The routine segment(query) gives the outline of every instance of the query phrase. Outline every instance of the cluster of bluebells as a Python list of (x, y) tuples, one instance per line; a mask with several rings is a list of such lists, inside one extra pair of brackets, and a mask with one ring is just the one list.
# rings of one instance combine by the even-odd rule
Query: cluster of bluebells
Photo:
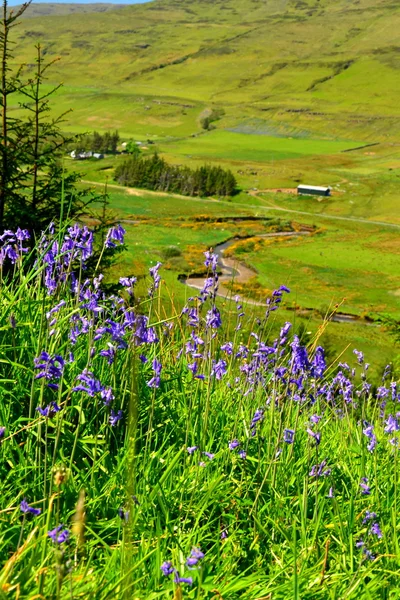
[[(383, 539), (383, 534), (380, 527), (379, 523), (377, 519), (377, 513), (367, 510), (363, 519), (362, 524), (366, 526), (368, 538), (373, 540), (374, 537), (378, 540)], [(356, 548), (361, 549), (365, 559), (373, 561), (377, 558), (368, 547), (367, 544), (361, 536), (356, 543)]]
[[(306, 439), (311, 462), (307, 468), (308, 477), (328, 487), (334, 466), (332, 458), (327, 459), (324, 421), (332, 417), (342, 418), (346, 408), (354, 409), (372, 399), (379, 401), (380, 415), (376, 423), (365, 420), (360, 424), (367, 450), (373, 454), (382, 438), (397, 447), (400, 428), (400, 413), (393, 407), (400, 399), (400, 390), (395, 382), (389, 381), (390, 371), (385, 369), (381, 385), (375, 390), (368, 381), (368, 366), (361, 351), (354, 350), (353, 366), (342, 362), (332, 377), (328, 377), (324, 349), (319, 345), (311, 352), (297, 335), (293, 335), (291, 323), (285, 322), (275, 339), (267, 340), (264, 334), (265, 320), (261, 321), (245, 342), (238, 336), (221, 342), (219, 335), (222, 323), (221, 315), (216, 303), (218, 291), (218, 256), (207, 251), (204, 264), (208, 270), (202, 289), (183, 308), (183, 320), (186, 326), (185, 340), (177, 356), (177, 364), (186, 370), (188, 386), (204, 379), (211, 390), (218, 386), (241, 398), (257, 399), (245, 416), (242, 434), (240, 426), (229, 434), (239, 436), (224, 442), (225, 451), (237, 468), (247, 468), (257, 441), (266, 442), (266, 417), (271, 406), (282, 415), (290, 402), (294, 408), (285, 414), (310, 414), (300, 430), (297, 421), (288, 419), (279, 435), (279, 445), (293, 446), (286, 454), (295, 453), (299, 444)], [(87, 262), (93, 255), (93, 235), (87, 228), (76, 225), (67, 230), (63, 240), (56, 239), (51, 231), (39, 241), (42, 263), (36, 265), (49, 296), (53, 296), (63, 283), (71, 293), (74, 309), (69, 318), (69, 351), (62, 356), (43, 349), (34, 360), (35, 379), (43, 381), (49, 389), (58, 390), (68, 369), (75, 369), (72, 379), (72, 394), (81, 393), (88, 403), (93, 399), (99, 400), (105, 412), (105, 422), (121, 431), (126, 423), (122, 405), (117, 406), (107, 375), (111, 367), (128, 348), (137, 347), (146, 381), (153, 394), (162, 394), (161, 379), (163, 368), (158, 352), (159, 331), (150, 325), (149, 318), (137, 311), (132, 300), (137, 279), (133, 277), (120, 278), (122, 288), (120, 296), (108, 296), (101, 290), (102, 274), (92, 280), (74, 274), (74, 265), (78, 263), (83, 274)], [(27, 232), (19, 230), (0, 235), (0, 264), (7, 259), (14, 265), (28, 250), (24, 245), (29, 236)], [(62, 300), (47, 309), (46, 316), (50, 337), (56, 333), (57, 320), (68, 311), (67, 301)], [(186, 448), (191, 461), (204, 468), (216, 455), (195, 445)], [(381, 538), (382, 534), (376, 514), (367, 512), (364, 521), (367, 531), (367, 541)], [(284, 294), (291, 292), (284, 286), (280, 286), (267, 301), (266, 317), (279, 308)], [(105, 244), (106, 249), (123, 244), (125, 232), (121, 226), (110, 228)], [(45, 400), (36, 410), (46, 420), (62, 410), (56, 401)], [(160, 568), (166, 577), (173, 575), (175, 583), (192, 583), (192, 577), (182, 577), (172, 563), (167, 561)], [(69, 531), (61, 525), (47, 533), (55, 544), (63, 544), (69, 540)], [(161, 262), (150, 268), (151, 283), (148, 292), (151, 298), (159, 287)], [(204, 556), (200, 548), (193, 548), (185, 563), (188, 570), (197, 568)], [(90, 344), (87, 366), (74, 364), (82, 342)], [(235, 296), (236, 314), (235, 332), (241, 329), (244, 313), (240, 299)], [(372, 495), (369, 480), (365, 477), (360, 480), (360, 497)], [(39, 515), (40, 511), (23, 500), (19, 506), (23, 514)], [(356, 544), (370, 560), (374, 557), (361, 537)], [(125, 522), (129, 517), (127, 511), (120, 509), (120, 516)], [(5, 434), (5, 428), (0, 426), (0, 443)], [(331, 485), (327, 497), (334, 498), (334, 489)], [(286, 456), (280, 448), (275, 457)], [(236, 461), (235, 456), (245, 460), (248, 453), (249, 461)], [(227, 537), (225, 527), (220, 537)]]
[(63, 529), (63, 525), (58, 526), (52, 530), (48, 531), (48, 535), (52, 541), (56, 544), (60, 545), (65, 543), (69, 541), (70, 535), (70, 533), (68, 529)]
[[(170, 561), (165, 561), (160, 567), (163, 574), (166, 577), (174, 576), (173, 579), (175, 584), (179, 584), (184, 583), (189, 585), (193, 584), (193, 577), (181, 577), (178, 570), (176, 569)], [(189, 556), (186, 560), (186, 566), (191, 570), (198, 568), (200, 565), (200, 561), (205, 557), (204, 553), (199, 549), (201, 548), (194, 547), (191, 552)]]
[(15, 232), (7, 229), (0, 237), (0, 267), (1, 269), (8, 259), (12, 265), (16, 265), (17, 261), (21, 260), (26, 253), (29, 252), (29, 248), (24, 246), (25, 242), (30, 239), (29, 231), (18, 228)]

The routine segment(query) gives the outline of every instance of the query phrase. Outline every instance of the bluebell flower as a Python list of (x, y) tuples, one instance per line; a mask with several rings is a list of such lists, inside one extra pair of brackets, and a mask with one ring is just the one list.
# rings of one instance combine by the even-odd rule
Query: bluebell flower
[(175, 570), (171, 562), (169, 561), (165, 561), (161, 566), (160, 568), (164, 576), (170, 576), (173, 572), (174, 574)]
[(314, 357), (311, 366), (312, 375), (316, 378), (322, 378), (326, 369), (325, 354), (323, 347), (319, 346), (316, 349)]
[(205, 455), (209, 460), (213, 460), (215, 456), (216, 455), (206, 451), (202, 453), (204, 454), (202, 455)]
[(294, 442), (295, 432), (295, 430), (289, 429), (284, 429), (283, 435), (283, 439), (285, 443), (291, 444)]
[(60, 406), (54, 401), (53, 401), (44, 408), (42, 408), (38, 406), (36, 409), (41, 415), (47, 418), (52, 418), (55, 414), (61, 410)]
[(178, 584), (182, 583), (186, 583), (188, 585), (192, 585), (193, 583), (193, 578), (191, 577), (180, 577), (176, 571), (174, 578), (174, 583)]
[(309, 474), (310, 477), (322, 477), (320, 476), (326, 477), (330, 475), (331, 473), (331, 468), (325, 469), (327, 462), (328, 461), (324, 460), (321, 463), (313, 466)]
[(118, 410), (118, 412), (116, 412), (113, 410), (111, 410), (111, 414), (109, 418), (109, 422), (112, 427), (116, 426), (119, 421), (123, 418), (123, 414), (122, 410)]
[(211, 371), (212, 375), (214, 375), (217, 380), (221, 380), (224, 375), (226, 374), (227, 370), (227, 363), (222, 359), (217, 362), (213, 361), (213, 363)]
[(321, 433), (319, 432), (315, 432), (309, 428), (307, 428), (307, 433), (314, 439), (317, 446), (320, 444), (321, 438)]
[(240, 443), (236, 438), (229, 443), (229, 450), (233, 450), (239, 446), (240, 446)]
[(41, 509), (39, 508), (35, 508), (29, 505), (27, 501), (23, 499), (20, 505), (20, 509), (22, 513), (27, 514), (25, 513), (30, 513), (34, 515), (35, 516), (37, 516), (41, 514)]
[(218, 256), (212, 252), (208, 251), (204, 253), (204, 254), (206, 258), (204, 265), (207, 267), (211, 267), (212, 271), (215, 272), (217, 268), (218, 264)]
[(58, 389), (58, 383), (54, 383), (62, 378), (64, 366), (64, 359), (59, 355), (50, 356), (46, 351), (42, 351), (39, 357), (34, 358), (34, 369), (40, 371), (35, 377), (35, 379), (45, 378), (49, 382), (47, 386), (53, 389)]
[(366, 424), (366, 426), (363, 430), (363, 434), (371, 440), (367, 446), (367, 448), (371, 453), (373, 452), (375, 448), (377, 443), (377, 439), (375, 434), (374, 431), (374, 427), (375, 426)]
[(203, 552), (199, 549), (201, 548), (196, 548), (194, 547), (191, 552), (190, 556), (188, 557), (186, 561), (186, 565), (189, 567), (193, 567), (197, 565), (200, 560), (205, 556)]
[(214, 305), (206, 314), (206, 324), (207, 328), (216, 329), (218, 329), (222, 324), (221, 316), (219, 311)]
[(152, 367), (154, 374), (153, 378), (147, 383), (148, 387), (157, 388), (160, 386), (160, 382), (161, 382), (160, 376), (162, 368), (162, 364), (156, 359), (154, 359), (152, 365)]
[(354, 348), (353, 352), (357, 357), (357, 361), (359, 365), (363, 364), (364, 360), (364, 354), (362, 352), (355, 349)]
[(193, 454), (198, 448), (197, 446), (187, 447), (187, 453), (188, 451), (189, 455)]
[(394, 416), (390, 414), (385, 422), (386, 422), (385, 433), (393, 433), (400, 430), (400, 428), (399, 424), (397, 420)]
[(2, 426), (0, 428), (0, 444), (5, 435), (6, 427)]
[(67, 529), (62, 530), (63, 525), (60, 525), (54, 529), (50, 531), (48, 531), (48, 536), (52, 539), (54, 543), (61, 544), (62, 544), (68, 541), (70, 534), (69, 530)]
[(240, 450), (238, 451), (238, 455), (241, 459), (245, 459), (247, 455), (247, 452), (244, 450)]
[(108, 342), (108, 349), (104, 349), (100, 351), (99, 355), (107, 358), (107, 362), (110, 366), (114, 362), (116, 354), (116, 349), (113, 345), (112, 343)]
[(107, 234), (105, 242), (105, 248), (116, 248), (117, 242), (122, 245), (124, 242), (124, 236), (126, 232), (124, 228), (120, 224), (115, 227), (110, 228)]
[(369, 485), (368, 484), (368, 478), (364, 477), (362, 477), (360, 482), (361, 492), (364, 495), (370, 495), (371, 493), (371, 489)]
[(382, 532), (378, 523), (379, 522), (375, 522), (371, 525), (370, 530), (370, 534), (374, 535), (379, 539), (381, 539), (383, 536)]
[(364, 524), (365, 524), (369, 521), (377, 518), (377, 514), (374, 512), (370, 512), (368, 509), (365, 514), (365, 516), (362, 522)]
[(103, 392), (104, 388), (99, 380), (95, 379), (93, 373), (92, 373), (86, 369), (76, 378), (83, 383), (74, 387), (71, 391), (82, 391), (86, 393), (91, 397), (93, 397), (97, 394)]

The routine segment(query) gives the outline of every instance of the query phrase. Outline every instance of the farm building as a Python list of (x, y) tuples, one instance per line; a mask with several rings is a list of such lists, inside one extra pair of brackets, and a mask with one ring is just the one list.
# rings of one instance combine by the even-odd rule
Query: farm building
[(297, 188), (297, 193), (303, 195), (309, 195), (326, 196), (330, 196), (331, 191), (330, 187), (313, 186), (307, 185), (299, 185)]

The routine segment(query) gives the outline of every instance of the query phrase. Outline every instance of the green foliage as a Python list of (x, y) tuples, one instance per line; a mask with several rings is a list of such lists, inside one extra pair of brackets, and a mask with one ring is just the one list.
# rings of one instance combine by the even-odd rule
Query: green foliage
[[(0, 517), (1, 594), (26, 600), (39, 596), (66, 600), (72, 597), (123, 600), (128, 597), (150, 600), (173, 597), (240, 600), (302, 598), (306, 599), (395, 600), (398, 591), (399, 545), (397, 528), (399, 504), (397, 442), (399, 431), (385, 432), (388, 415), (395, 412), (397, 404), (377, 398), (375, 388), (366, 386), (369, 374), (353, 357), (349, 365), (359, 371), (348, 387), (341, 388), (339, 376), (328, 400), (323, 391), (338, 372), (334, 359), (321, 378), (309, 371), (292, 381), (276, 367), (292, 368), (291, 332), (278, 345), (275, 363), (273, 323), (278, 334), (284, 318), (274, 311), (268, 321), (253, 320), (248, 306), (239, 318), (235, 302), (228, 302), (224, 327), (208, 328), (206, 316), (217, 308), (212, 299), (191, 304), (191, 318), (198, 309), (199, 323), (195, 330), (179, 310), (166, 311), (161, 295), (150, 299), (145, 292), (155, 281), (144, 277), (134, 291), (140, 302), (120, 288), (116, 297), (103, 294), (100, 279), (72, 282), (65, 251), (52, 257), (61, 270), (55, 291), (49, 295), (43, 274), (54, 265), (39, 259), (63, 232), (42, 239), (35, 266), (29, 271), (16, 268), (12, 283), (0, 282), (0, 348), (1, 352), (0, 421), (1, 432), (0, 490), (2, 502)], [(194, 585), (176, 584), (159, 569), (168, 560), (183, 578), (192, 577)], [(54, 543), (47, 533), (59, 526), (70, 531), (69, 542)], [(370, 452), (363, 423), (373, 423), (378, 446)], [(194, 546), (206, 554), (191, 570), (185, 563)], [(212, 367), (223, 358), (227, 372), (217, 379)], [(49, 359), (40, 355), (43, 350), (56, 359), (55, 370), (39, 365)], [(159, 385), (153, 386), (155, 358), (162, 363)], [(61, 410), (42, 415), (36, 408), (44, 409), (55, 401)], [(97, 389), (87, 390), (82, 374), (98, 381)], [(314, 360), (318, 336), (308, 343), (309, 360)], [(111, 405), (102, 398), (99, 387), (113, 390)], [(188, 367), (195, 361), (204, 380), (194, 378)], [(123, 410), (123, 418), (111, 426), (111, 411)], [(40, 515), (20, 511), (23, 499)], [(288, 429), (295, 430), (293, 444), (284, 441)], [(240, 446), (230, 451), (229, 443), (238, 438)], [(151, 325), (157, 338), (145, 338)], [(305, 345), (306, 331), (296, 328)], [(310, 432), (322, 434), (317, 445)], [(264, 413), (250, 429), (261, 407)], [(233, 352), (222, 348), (231, 341)], [(363, 494), (364, 476), (369, 493)], [(389, 378), (382, 384), (391, 390)], [(57, 381), (58, 390), (47, 386)]]
[(103, 135), (95, 131), (94, 131), (92, 135), (87, 135), (80, 137), (78, 146), (76, 150), (77, 152), (86, 151), (91, 151), (95, 153), (116, 153), (120, 138), (118, 131), (112, 132), (105, 132)]
[(114, 178), (122, 185), (181, 194), (191, 196), (232, 196), (236, 191), (236, 181), (231, 171), (216, 167), (206, 165), (194, 170), (187, 167), (173, 166), (167, 164), (156, 152), (152, 157), (133, 156), (116, 167)]
[(140, 154), (140, 149), (137, 143), (133, 140), (129, 140), (126, 144), (125, 151), (129, 154), (136, 156)]
[[(0, 21), (0, 53), (1, 57), (0, 72), (1, 127), (0, 136), (0, 159), (2, 168), (0, 172), (0, 227), (12, 227), (18, 222), (32, 232), (39, 232), (51, 222), (68, 217), (75, 219), (81, 217), (94, 198), (92, 194), (77, 190), (75, 185), (79, 177), (76, 173), (63, 174), (62, 157), (64, 149), (71, 140), (65, 137), (61, 129), (65, 114), (55, 118), (50, 115), (50, 99), (57, 91), (59, 86), (44, 90), (43, 85), (49, 70), (56, 61), (45, 62), (41, 46), (37, 45), (34, 71), (31, 78), (24, 80), (22, 74), (22, 67), (13, 73), (11, 67), (13, 56), (10, 52), (10, 34), (29, 4), (23, 4), (17, 12), (9, 11), (6, 0), (4, 0), (2, 17)], [(16, 117), (10, 107), (15, 96), (21, 99), (20, 106), (24, 114)]]

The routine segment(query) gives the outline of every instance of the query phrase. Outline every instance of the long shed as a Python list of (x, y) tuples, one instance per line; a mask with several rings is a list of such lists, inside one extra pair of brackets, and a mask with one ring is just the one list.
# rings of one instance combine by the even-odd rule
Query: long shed
[(297, 193), (303, 195), (330, 196), (331, 192), (331, 188), (329, 187), (317, 186), (303, 185), (299, 185), (297, 188)]

